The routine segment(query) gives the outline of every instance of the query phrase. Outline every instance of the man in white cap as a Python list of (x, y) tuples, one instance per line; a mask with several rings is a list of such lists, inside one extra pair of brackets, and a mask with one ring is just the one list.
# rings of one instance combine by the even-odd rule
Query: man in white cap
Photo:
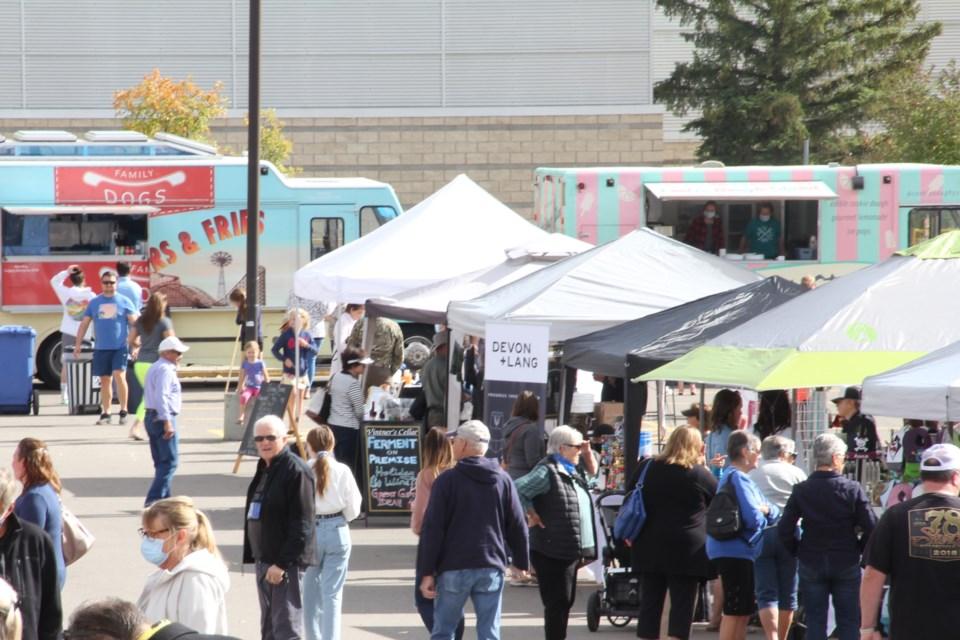
[(890, 577), (889, 615), (890, 621), (887, 636), (893, 640), (904, 640), (910, 638), (955, 638), (960, 625), (960, 583), (957, 579), (960, 562), (960, 448), (950, 444), (937, 444), (923, 452), (920, 468), (924, 494), (891, 507), (881, 518), (869, 542), (866, 554), (866, 569), (863, 577), (860, 595), (862, 621), (860, 630), (861, 638), (881, 640), (878, 622), (884, 583)]
[(528, 568), (528, 534), (524, 511), (513, 483), (495, 459), (484, 457), (491, 437), (489, 431), (481, 421), (471, 420), (460, 426), (453, 434), (453, 451), (458, 463), (454, 468), (438, 476), (434, 483), (424, 520), (418, 551), (418, 573), (421, 577), (420, 590), (425, 598), (435, 600), (431, 640), (453, 640), (468, 598), (472, 600), (477, 619), (477, 638), (492, 640), (499, 638), (501, 602), (505, 570), (510, 562), (521, 571)]
[(158, 500), (171, 496), (171, 484), (178, 462), (178, 434), (176, 428), (176, 419), (182, 410), (181, 387), (177, 374), (177, 365), (182, 356), (189, 348), (175, 336), (169, 336), (161, 341), (158, 348), (159, 359), (150, 366), (145, 377), (144, 390), (144, 401), (146, 409), (144, 424), (148, 436), (155, 469), (155, 476), (146, 496), (145, 505), (148, 506)]

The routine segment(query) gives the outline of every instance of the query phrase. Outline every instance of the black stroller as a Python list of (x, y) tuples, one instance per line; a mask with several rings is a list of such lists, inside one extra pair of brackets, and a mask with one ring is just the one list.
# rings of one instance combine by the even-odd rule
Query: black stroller
[(624, 545), (615, 543), (613, 537), (613, 525), (625, 498), (624, 491), (605, 491), (598, 497), (596, 504), (599, 514), (599, 518), (607, 543), (598, 550), (602, 563), (602, 587), (590, 595), (587, 604), (586, 619), (588, 628), (592, 633), (598, 630), (601, 618), (605, 617), (614, 627), (624, 627), (638, 616), (640, 599), (638, 578), (631, 572), (629, 548)]

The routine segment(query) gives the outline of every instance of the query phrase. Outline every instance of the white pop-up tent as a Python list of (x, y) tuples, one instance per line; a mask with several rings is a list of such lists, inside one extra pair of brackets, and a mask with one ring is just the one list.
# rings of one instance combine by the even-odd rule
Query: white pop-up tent
[(451, 302), (447, 313), (448, 327), (463, 333), (482, 336), (487, 322), (509, 322), (550, 325), (550, 342), (558, 342), (613, 326), (713, 294), (761, 280), (761, 276), (740, 266), (644, 228), (630, 233), (613, 242), (595, 248), (545, 268), (475, 299)]
[[(889, 371), (863, 379), (863, 412), (875, 415), (927, 420), (954, 421), (960, 418), (960, 341), (943, 348)], [(953, 322), (953, 316), (945, 316), (944, 321)]]
[(371, 299), (366, 302), (366, 314), (371, 317), (381, 316), (395, 319), (436, 324), (445, 324), (448, 305), (453, 300), (467, 300), (478, 297), (538, 271), (552, 264), (591, 249), (592, 245), (559, 233), (554, 233), (506, 251), (503, 262), (493, 267), (401, 293), (395, 296)]
[(303, 266), (294, 274), (294, 293), (301, 298), (349, 303), (362, 303), (371, 298), (390, 296), (450, 278), (490, 268), (503, 262), (505, 253), (508, 249), (547, 237), (548, 233), (527, 221), (464, 175), (460, 175), (428, 198), (377, 230)]

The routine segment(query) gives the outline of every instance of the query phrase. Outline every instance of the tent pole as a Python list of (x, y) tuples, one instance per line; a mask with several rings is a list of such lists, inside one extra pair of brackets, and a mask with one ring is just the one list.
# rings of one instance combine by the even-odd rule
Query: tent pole
[(706, 418), (705, 411), (705, 386), (702, 382), (700, 386), (699, 411), (699, 422), (702, 433), (705, 429), (705, 422)]
[(665, 391), (666, 385), (664, 380), (657, 380), (657, 418), (658, 440), (658, 450), (662, 450), (663, 443), (665, 432)]
[(568, 381), (568, 367), (561, 365), (560, 378), (560, 388), (558, 414), (558, 426), (566, 424), (567, 411), (566, 413), (567, 405), (566, 401)]

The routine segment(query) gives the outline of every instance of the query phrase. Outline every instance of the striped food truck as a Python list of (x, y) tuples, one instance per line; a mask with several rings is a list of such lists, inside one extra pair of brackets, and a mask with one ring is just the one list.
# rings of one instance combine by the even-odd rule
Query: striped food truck
[[(535, 218), (542, 227), (593, 243), (606, 243), (637, 227), (647, 226), (683, 241), (707, 202), (714, 202), (724, 235), (715, 251), (755, 269), (797, 279), (809, 274), (824, 280), (878, 261), (900, 249), (960, 226), (960, 166), (895, 163), (891, 164), (728, 167), (714, 161), (690, 167), (539, 168), (535, 173)], [(741, 253), (741, 238), (762, 204), (770, 204), (778, 224), (782, 254), (769, 259)]]

